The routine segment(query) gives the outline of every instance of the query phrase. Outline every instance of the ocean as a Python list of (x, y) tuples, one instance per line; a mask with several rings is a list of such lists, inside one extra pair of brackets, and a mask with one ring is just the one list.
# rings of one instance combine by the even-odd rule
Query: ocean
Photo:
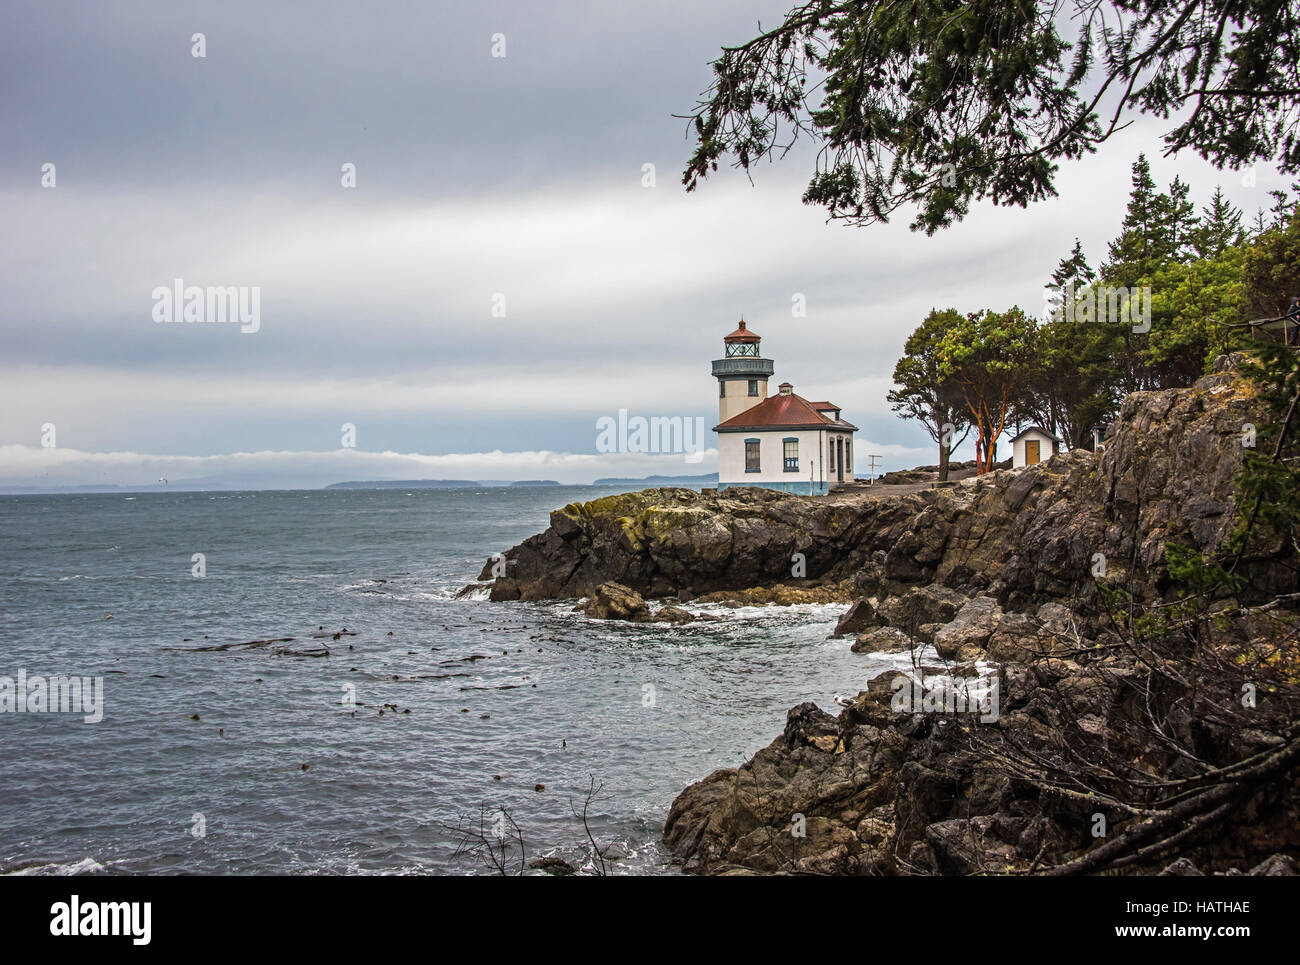
[(498, 829), (505, 812), (519, 829), (528, 861), (552, 855), (593, 871), (581, 812), (592, 784), (601, 789), (587, 806), (591, 836), (612, 855), (609, 874), (676, 873), (659, 837), (671, 802), (685, 786), (721, 767), (738, 765), (781, 733), (788, 709), (807, 699), (829, 708), (833, 692), (856, 693), (883, 665), (828, 637), (844, 606), (690, 607), (722, 618), (679, 627), (594, 621), (573, 611), (573, 602), (506, 603), (454, 596), (477, 576), (486, 558), (545, 528), (551, 509), (623, 489), (513, 488), (0, 496), (0, 679), (66, 674), (103, 680), (103, 720), (89, 724), (77, 713), (0, 713), (0, 873), (245, 874), (496, 873), (481, 848), (457, 829)]

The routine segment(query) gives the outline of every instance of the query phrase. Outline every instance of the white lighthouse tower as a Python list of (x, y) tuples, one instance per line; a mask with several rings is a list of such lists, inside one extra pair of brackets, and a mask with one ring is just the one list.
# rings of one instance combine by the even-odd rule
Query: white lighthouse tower
[(768, 395), (768, 380), (774, 370), (773, 362), (760, 356), (761, 337), (746, 328), (746, 322), (742, 319), (735, 331), (724, 337), (724, 358), (712, 361), (712, 372), (719, 384), (719, 423), (725, 422), (766, 399)]

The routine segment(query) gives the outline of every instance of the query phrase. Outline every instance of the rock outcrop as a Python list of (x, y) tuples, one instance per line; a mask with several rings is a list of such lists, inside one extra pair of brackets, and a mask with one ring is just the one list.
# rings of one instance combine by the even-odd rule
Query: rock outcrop
[[(833, 572), (850, 573), (842, 561), (862, 542), (874, 521), (861, 519), (859, 497), (801, 498), (759, 489), (729, 489), (720, 493), (673, 489), (651, 489), (572, 504), (552, 513), (549, 529), (504, 553), (504, 574), (492, 582), (492, 600), (531, 600), (590, 596), (602, 582), (619, 582), (650, 598), (703, 596), (712, 592), (754, 590), (758, 595), (779, 584), (811, 600), (848, 599), (851, 591), (822, 578)], [(493, 562), (488, 563), (479, 579), (492, 579)], [(908, 516), (908, 508), (894, 510), (900, 520)]]
[(880, 652), (895, 653), (908, 651), (918, 646), (918, 641), (896, 627), (882, 626), (869, 630), (858, 635), (851, 647), (852, 652), (859, 653), (865, 652), (869, 653)]
[(933, 645), (940, 656), (946, 659), (971, 660), (983, 655), (987, 643), (1002, 619), (1003, 611), (992, 597), (980, 596), (972, 599), (963, 605), (950, 622), (938, 629), (933, 636)]
[(577, 606), (576, 610), (596, 619), (615, 620), (643, 623), (660, 622), (674, 624), (690, 623), (697, 619), (706, 619), (677, 606), (667, 605), (653, 611), (642, 596), (624, 585), (613, 582), (606, 582), (597, 587), (590, 598)]
[(838, 637), (850, 634), (859, 634), (864, 631), (878, 626), (878, 619), (874, 606), (867, 599), (859, 599), (853, 603), (845, 613), (839, 619), (832, 635)]
[[(1134, 734), (1120, 725), (1134, 713), (1135, 692), (1128, 682), (1142, 669), (1122, 657), (1107, 657), (1090, 664), (1054, 657), (1003, 669), (998, 720), (984, 722), (975, 714), (900, 713), (893, 704), (909, 675), (894, 670), (873, 680), (852, 706), (833, 716), (806, 702), (789, 711), (785, 732), (741, 767), (719, 770), (686, 789), (673, 803), (665, 825), (665, 840), (687, 871), (817, 874), (1023, 874), (1069, 862), (1096, 845), (1098, 827), (1114, 836), (1129, 832), (1138, 820), (1098, 795), (1082, 793), (1040, 776), (1036, 764), (1062, 756), (1055, 735), (1073, 730), (1080, 741), (1124, 746)], [(1300, 853), (1300, 784), (1294, 766), (1253, 786), (1222, 786), (1227, 814), (1216, 834), (1189, 842), (1182, 857), (1211, 873), (1249, 867), (1254, 874), (1291, 874), (1296, 866), (1286, 855)], [(1188, 707), (1171, 720), (1166, 738), (1192, 740), (1210, 762), (1240, 761), (1278, 753), (1275, 739), (1244, 729), (1202, 727), (1197, 714), (1210, 706)], [(1191, 774), (1159, 738), (1125, 750), (1148, 762), (1149, 774)], [(1128, 872), (1159, 874), (1171, 857), (1166, 851), (1125, 867)], [(1190, 817), (1172, 829), (1189, 827)]]
[(640, 594), (621, 584), (614, 582), (606, 582), (597, 587), (589, 600), (575, 608), (596, 619), (616, 619), (634, 621), (643, 621), (649, 618), (649, 606)]

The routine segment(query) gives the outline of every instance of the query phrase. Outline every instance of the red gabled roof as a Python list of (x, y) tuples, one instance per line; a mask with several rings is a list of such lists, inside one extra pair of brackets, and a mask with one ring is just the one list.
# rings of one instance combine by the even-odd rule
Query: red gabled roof
[(753, 342), (758, 342), (761, 340), (758, 335), (747, 329), (745, 321), (742, 319), (739, 323), (738, 329), (723, 338), (725, 343), (738, 342), (748, 343)]
[(813, 402), (809, 404), (814, 408), (822, 411), (827, 410), (840, 410), (841, 407), (825, 400), (820, 402)]
[(1063, 443), (1065, 440), (1061, 439), (1038, 425), (1030, 425), (1016, 435), (1011, 440), (1013, 443), (1031, 432), (1036, 432), (1057, 442)]
[(714, 427), (714, 431), (725, 431), (772, 428), (796, 428), (813, 429), (836, 428), (855, 431), (857, 427), (845, 421), (829, 418), (817, 409), (815, 405), (797, 395), (792, 393), (771, 396), (734, 417)]

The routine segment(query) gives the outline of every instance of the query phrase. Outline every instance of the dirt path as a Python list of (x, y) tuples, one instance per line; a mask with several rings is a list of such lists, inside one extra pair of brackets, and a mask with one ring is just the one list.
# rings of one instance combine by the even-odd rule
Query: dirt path
[[(856, 482), (831, 489), (831, 496), (850, 495), (876, 499), (916, 493), (925, 490), (936, 488), (940, 485), (936, 479), (907, 483), (882, 483), (878, 481), (874, 483)], [(948, 484), (973, 477), (978, 473), (972, 468), (952, 471), (949, 476)]]

